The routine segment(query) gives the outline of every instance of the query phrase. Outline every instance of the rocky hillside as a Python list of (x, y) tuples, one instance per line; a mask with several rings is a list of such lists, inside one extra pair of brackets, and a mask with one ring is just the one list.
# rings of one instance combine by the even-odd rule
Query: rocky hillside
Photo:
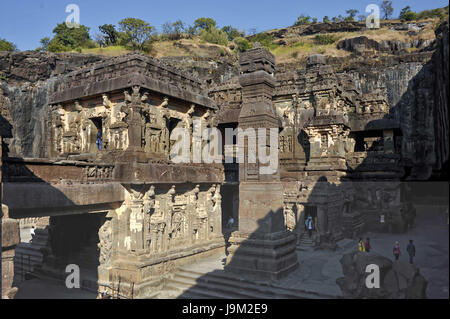
[[(364, 93), (380, 90), (385, 92), (393, 116), (400, 121), (403, 133), (407, 140), (403, 154), (410, 165), (418, 168), (414, 176), (421, 179), (431, 175), (433, 169), (440, 170), (448, 157), (448, 79), (448, 20), (436, 27), (438, 21), (430, 19), (419, 23), (405, 24), (400, 22), (385, 24), (378, 30), (367, 30), (362, 23), (319, 23), (297, 27), (268, 31), (271, 51), (277, 56), (277, 73), (295, 72), (305, 67), (306, 57), (314, 53), (322, 53), (337, 72), (345, 72), (351, 75), (358, 89)], [(55, 54), (30, 51), (8, 53), (0, 51), (0, 109), (2, 116), (12, 124), (12, 138), (9, 142), (9, 156), (38, 157), (45, 156), (42, 134), (45, 127), (43, 112), (47, 104), (47, 95), (55, 86), (59, 77), (80, 67), (109, 58), (102, 54), (83, 54), (75, 53)], [(159, 43), (153, 54), (165, 63), (187, 71), (204, 80), (207, 87), (231, 81), (238, 74), (237, 63), (237, 54), (232, 48), (213, 45), (190, 39)]]

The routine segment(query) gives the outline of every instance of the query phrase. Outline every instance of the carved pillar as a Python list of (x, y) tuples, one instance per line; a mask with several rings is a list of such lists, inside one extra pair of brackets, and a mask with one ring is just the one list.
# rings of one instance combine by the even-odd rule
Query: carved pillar
[(214, 237), (219, 237), (221, 236), (222, 226), (222, 207), (221, 209), (222, 203), (222, 197), (220, 193), (220, 190), (221, 186), (217, 184), (213, 198), (214, 202), (213, 214), (214, 218), (213, 223), (213, 233)]
[(131, 251), (139, 252), (144, 249), (144, 217), (143, 192), (140, 190), (130, 188), (130, 207), (131, 211), (130, 216), (130, 229), (131, 241), (130, 245)]
[(18, 290), (16, 287), (12, 287), (14, 276), (14, 263), (15, 247), (20, 241), (20, 235), (19, 220), (11, 219), (9, 217), (8, 207), (2, 204), (2, 197), (3, 189), (2, 180), (3, 138), (0, 134), (0, 226), (1, 258), (0, 273), (1, 299), (13, 299)]
[[(283, 188), (280, 182), (278, 169), (270, 174), (262, 170), (263, 166), (258, 160), (258, 144), (269, 145), (270, 128), (275, 128), (277, 135), (279, 126), (272, 102), (273, 92), (276, 82), (273, 76), (275, 65), (275, 58), (271, 53), (256, 43), (254, 48), (243, 53), (239, 56), (240, 70), (240, 83), (242, 87), (243, 101), (239, 119), (239, 127), (244, 130), (248, 128), (253, 129), (258, 133), (258, 127), (266, 130), (266, 141), (260, 140), (258, 135), (248, 138), (244, 143), (244, 161), (239, 163), (239, 176), (240, 180), (239, 195), (240, 200), (239, 213), (239, 230), (231, 234), (226, 270), (260, 279), (267, 280), (277, 279), (287, 274), (298, 266), (297, 256), (295, 252), (296, 237), (285, 228), (283, 211)], [(252, 163), (248, 153), (253, 151), (256, 156), (256, 163)]]
[(125, 91), (125, 100), (127, 104), (127, 113), (126, 122), (128, 125), (128, 146), (125, 153), (125, 159), (131, 160), (135, 159), (140, 160), (145, 159), (145, 154), (144, 150), (142, 146), (142, 121), (141, 117), (142, 101), (145, 97), (145, 96), (141, 98), (140, 90), (140, 86), (133, 86), (132, 91), (133, 91), (131, 97), (127, 91)]

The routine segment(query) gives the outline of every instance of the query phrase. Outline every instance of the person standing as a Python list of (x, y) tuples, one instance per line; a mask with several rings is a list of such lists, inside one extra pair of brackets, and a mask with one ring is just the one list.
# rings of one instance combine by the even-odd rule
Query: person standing
[(234, 222), (234, 218), (231, 216), (228, 221), (227, 224), (227, 228), (231, 229), (233, 226)]
[(399, 260), (400, 252), (400, 246), (398, 241), (396, 241), (394, 246), (393, 249), (393, 253), (396, 261)]
[(30, 228), (30, 232), (32, 239), (34, 237), (35, 233), (35, 226), (34, 225)]
[(362, 238), (360, 238), (359, 241), (358, 246), (358, 250), (361, 252), (365, 252), (365, 245)]
[(99, 131), (97, 135), (97, 139), (96, 142), (98, 150), (100, 150), (101, 152), (102, 148), (102, 135), (100, 131)]
[(312, 216), (308, 216), (308, 217), (305, 223), (306, 227), (308, 231), (309, 238), (311, 238), (312, 234), (313, 226), (313, 221)]
[(410, 264), (413, 264), (413, 258), (415, 257), (416, 249), (414, 243), (413, 245), (413, 240), (410, 240), (408, 245), (407, 247), (407, 251), (409, 255), (409, 260)]
[(371, 248), (370, 242), (370, 238), (367, 237), (365, 243), (365, 250), (366, 252), (370, 252)]

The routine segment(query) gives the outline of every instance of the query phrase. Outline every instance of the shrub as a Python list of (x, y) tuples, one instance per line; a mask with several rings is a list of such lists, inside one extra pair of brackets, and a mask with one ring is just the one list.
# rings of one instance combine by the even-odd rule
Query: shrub
[(413, 12), (414, 11), (409, 11), (404, 14), (403, 19), (406, 21), (410, 21), (417, 20), (418, 18), (418, 17), (417, 13)]
[(315, 36), (314, 40), (315, 44), (321, 45), (325, 45), (332, 44), (336, 41), (338, 40), (338, 38), (332, 35), (326, 35), (328, 34), (323, 35), (319, 34)]
[(233, 41), (234, 39), (238, 37), (242, 37), (243, 34), (237, 29), (232, 27), (233, 26), (224, 26), (221, 30), (225, 32), (227, 34), (228, 38), (229, 41)]
[(247, 50), (251, 48), (252, 46), (250, 42), (246, 39), (242, 37), (238, 37), (234, 39), (234, 42), (237, 46), (238, 51), (242, 52)]
[(268, 49), (273, 49), (279, 46), (273, 43), (273, 35), (272, 35), (265, 33), (259, 33), (251, 38), (251, 42), (258, 42), (264, 47)]
[(228, 43), (228, 36), (225, 32), (214, 27), (212, 27), (207, 29), (203, 29), (200, 34), (201, 38), (205, 41), (211, 43), (221, 45), (227, 45)]
[(311, 17), (309, 16), (307, 16), (303, 14), (301, 14), (298, 18), (296, 22), (295, 21), (294, 26), (302, 25), (310, 23), (311, 19)]

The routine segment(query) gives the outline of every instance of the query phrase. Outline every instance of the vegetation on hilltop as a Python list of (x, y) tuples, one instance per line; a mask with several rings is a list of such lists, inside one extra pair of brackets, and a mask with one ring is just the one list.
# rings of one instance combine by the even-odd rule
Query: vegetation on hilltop
[(15, 44), (4, 39), (0, 38), (0, 51), (16, 51), (17, 49), (16, 45)]
[[(391, 1), (384, 0), (380, 2), (381, 16), (383, 20), (382, 27), (376, 30), (366, 30), (362, 22), (367, 16), (351, 8), (345, 11), (347, 16), (338, 15), (334, 17), (324, 16), (321, 23), (317, 17), (301, 14), (291, 28), (261, 32), (240, 30), (230, 25), (219, 27), (216, 21), (209, 17), (201, 17), (195, 20), (192, 26), (181, 21), (167, 22), (158, 30), (148, 21), (131, 17), (120, 20), (117, 24), (102, 24), (91, 38), (89, 27), (82, 25), (78, 28), (68, 28), (65, 23), (60, 23), (54, 28), (52, 37), (42, 38), (38, 51), (57, 52), (77, 52), (99, 54), (110, 56), (121, 55), (136, 50), (144, 52), (158, 58), (169, 56), (186, 56), (199, 57), (206, 56), (210, 58), (229, 56), (235, 59), (237, 53), (250, 49), (256, 41), (273, 52), (280, 63), (300, 59), (309, 54), (318, 53), (334, 56), (344, 56), (350, 53), (336, 48), (338, 41), (352, 37), (365, 36), (376, 41), (425, 41), (434, 38), (433, 28), (442, 20), (448, 18), (449, 7), (414, 12), (409, 5), (397, 13), (398, 19), (393, 19), (395, 13)], [(392, 30), (391, 24), (411, 23), (411, 21), (426, 21), (432, 23), (414, 35), (407, 31)], [(14, 51), (17, 47), (12, 43), (0, 38), (0, 51)], [(347, 25), (353, 28), (347, 29)]]

